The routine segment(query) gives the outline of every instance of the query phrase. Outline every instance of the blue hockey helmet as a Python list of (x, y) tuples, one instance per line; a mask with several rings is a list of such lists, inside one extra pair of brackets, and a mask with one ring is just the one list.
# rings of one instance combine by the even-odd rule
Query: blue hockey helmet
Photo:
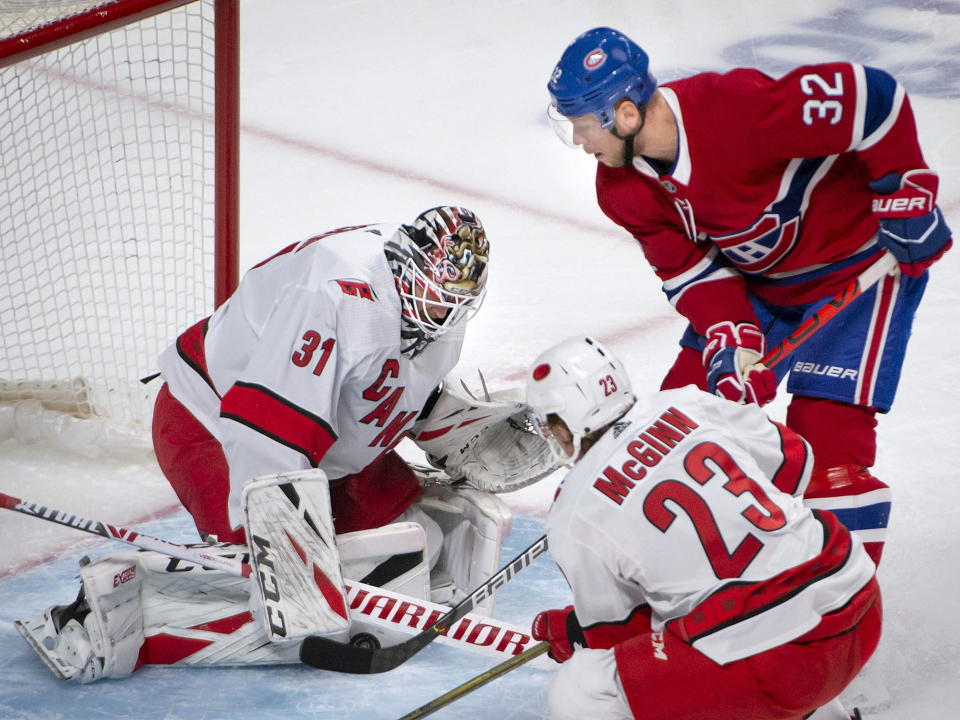
[(605, 130), (613, 126), (615, 105), (625, 97), (640, 105), (647, 103), (657, 86), (656, 80), (649, 70), (649, 58), (642, 48), (621, 32), (607, 27), (599, 27), (582, 33), (567, 47), (553, 71), (548, 86), (553, 106), (560, 115), (570, 117), (594, 113)]

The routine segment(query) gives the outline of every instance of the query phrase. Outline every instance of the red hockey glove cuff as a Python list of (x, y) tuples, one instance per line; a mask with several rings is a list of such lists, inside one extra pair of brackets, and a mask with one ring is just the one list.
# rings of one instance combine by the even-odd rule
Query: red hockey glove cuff
[(755, 403), (762, 406), (775, 398), (777, 381), (775, 374), (759, 362), (764, 352), (765, 340), (760, 328), (751, 323), (734, 324), (728, 320), (708, 327), (702, 358), (706, 373), (707, 391), (738, 403)]
[(561, 609), (554, 609), (541, 612), (535, 618), (532, 625), (532, 635), (536, 640), (550, 642), (549, 656), (561, 664), (573, 656), (574, 646), (586, 647), (586, 642), (572, 605)]
[(940, 209), (936, 205), (938, 175), (931, 170), (919, 169), (902, 174), (892, 173), (870, 183), (871, 188), (876, 194), (871, 205), (879, 223), (877, 239), (899, 262), (902, 272), (907, 275), (918, 276), (949, 249), (952, 243), (951, 232)]

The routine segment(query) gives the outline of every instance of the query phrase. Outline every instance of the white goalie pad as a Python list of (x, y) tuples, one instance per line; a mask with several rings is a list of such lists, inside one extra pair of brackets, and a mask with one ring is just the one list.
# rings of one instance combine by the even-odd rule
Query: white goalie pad
[(491, 492), (513, 491), (540, 480), (558, 467), (548, 445), (533, 422), (530, 409), (522, 400), (522, 391), (518, 388), (511, 388), (488, 394), (481, 400), (470, 394), (453, 379), (449, 378), (444, 383), (440, 394), (426, 418), (420, 418), (413, 427), (411, 437), (418, 446), (425, 451), (431, 463), (443, 468), (453, 480), (464, 479), (474, 488)]
[[(443, 534), (443, 543), (439, 557), (431, 571), (431, 601), (454, 605), (492, 576), (500, 568), (500, 557), (503, 540), (511, 533), (512, 513), (507, 505), (493, 494), (462, 486), (457, 488), (427, 487), (415, 507), (423, 512), (439, 526)], [(477, 613), (492, 614), (493, 596), (478, 605)]]
[(423, 526), (413, 522), (398, 522), (377, 528), (340, 534), (337, 538), (343, 575), (347, 582), (353, 580), (425, 600), (430, 599), (430, 580), (426, 536)]
[(80, 572), (82, 591), (78, 601), (69, 606), (52, 606), (39, 616), (15, 622), (17, 630), (59, 678), (84, 683), (92, 682), (104, 678), (120, 678), (128, 676), (135, 669), (144, 634), (140, 593), (142, 578), (136, 551), (125, 551), (82, 566)]
[(241, 501), (254, 575), (252, 595), (259, 600), (269, 640), (276, 643), (295, 643), (310, 635), (318, 635), (341, 641), (348, 639), (349, 619), (338, 551), (334, 536), (327, 477), (320, 469), (258, 477), (244, 487)]

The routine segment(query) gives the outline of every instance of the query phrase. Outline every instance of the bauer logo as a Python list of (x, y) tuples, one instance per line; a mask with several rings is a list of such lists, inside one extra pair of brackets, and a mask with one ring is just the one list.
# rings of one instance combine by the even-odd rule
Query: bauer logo
[(809, 362), (796, 362), (793, 368), (793, 372), (823, 376), (856, 381), (859, 372), (855, 369)]
[(582, 63), (587, 70), (594, 70), (603, 65), (607, 57), (606, 53), (601, 48), (596, 48), (587, 54)]

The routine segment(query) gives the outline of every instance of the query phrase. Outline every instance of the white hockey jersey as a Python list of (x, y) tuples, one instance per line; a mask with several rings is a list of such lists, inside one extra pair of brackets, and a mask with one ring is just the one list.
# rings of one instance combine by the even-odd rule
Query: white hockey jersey
[(230, 471), (229, 519), (236, 528), (241, 520), (239, 501), (241, 486), (258, 475), (320, 466), (332, 480), (357, 472), (396, 445), (407, 434), (432, 391), (458, 361), (463, 339), (463, 326), (451, 329), (414, 358), (401, 354), (401, 304), (382, 246), (401, 226), (390, 224), (343, 228), (291, 245), (247, 272), (235, 294), (210, 317), (186, 331), (161, 355), (161, 372), (171, 392), (223, 445)]
[(642, 398), (579, 462), (565, 479), (547, 521), (549, 549), (572, 587), (577, 616), (584, 629), (606, 624), (625, 624), (640, 606), (650, 605), (653, 630), (669, 627), (710, 658), (721, 664), (747, 657), (795, 639), (816, 626), (823, 615), (844, 606), (874, 575), (875, 568), (858, 539), (851, 537), (832, 514), (808, 510), (800, 500), (813, 464), (808, 444), (793, 432), (771, 420), (755, 405), (736, 405), (688, 386)]

